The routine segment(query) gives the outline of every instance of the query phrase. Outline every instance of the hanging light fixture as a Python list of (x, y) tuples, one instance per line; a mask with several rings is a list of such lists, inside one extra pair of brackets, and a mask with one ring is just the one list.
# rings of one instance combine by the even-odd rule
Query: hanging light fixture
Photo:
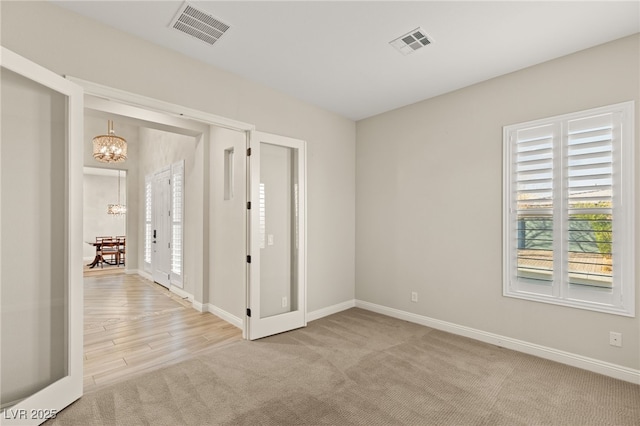
[(115, 135), (113, 128), (113, 121), (108, 119), (108, 133), (105, 135), (100, 135), (93, 138), (93, 157), (98, 161), (107, 163), (122, 162), (127, 159), (127, 143), (125, 139)]
[(118, 215), (118, 216), (126, 214), (126, 205), (122, 204), (120, 204), (120, 170), (118, 170), (118, 203), (116, 204), (108, 204), (108, 206), (107, 213), (111, 215)]

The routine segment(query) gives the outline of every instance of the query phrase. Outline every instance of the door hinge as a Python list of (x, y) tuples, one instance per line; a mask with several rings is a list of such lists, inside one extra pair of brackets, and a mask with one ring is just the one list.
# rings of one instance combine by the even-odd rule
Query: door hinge
[(247, 209), (249, 209), (250, 211), (251, 207), (251, 203), (249, 200), (247, 203)]
[(247, 308), (246, 311), (247, 316), (250, 317), (251, 317), (251, 309), (249, 308)]
[(251, 256), (249, 255), (247, 255), (247, 263), (251, 263)]
[(247, 156), (251, 156), (252, 152), (252, 150), (253, 149), (249, 148), (247, 150)]

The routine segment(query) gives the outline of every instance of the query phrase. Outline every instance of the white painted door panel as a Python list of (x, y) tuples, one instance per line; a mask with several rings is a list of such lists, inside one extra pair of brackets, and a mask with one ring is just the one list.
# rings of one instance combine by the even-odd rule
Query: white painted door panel
[(168, 288), (170, 284), (171, 256), (170, 244), (171, 240), (170, 197), (170, 180), (171, 172), (169, 168), (155, 174), (152, 183), (152, 216), (152, 270), (153, 280), (158, 283)]

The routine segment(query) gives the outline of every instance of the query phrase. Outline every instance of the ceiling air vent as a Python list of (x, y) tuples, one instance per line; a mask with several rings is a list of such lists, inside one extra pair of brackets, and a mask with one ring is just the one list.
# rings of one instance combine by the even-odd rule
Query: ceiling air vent
[(212, 46), (230, 27), (230, 26), (213, 17), (208, 13), (198, 9), (187, 3), (184, 3), (169, 26), (198, 39)]
[(390, 44), (404, 55), (410, 54), (432, 43), (432, 37), (428, 36), (424, 30), (419, 27), (405, 34), (390, 42)]

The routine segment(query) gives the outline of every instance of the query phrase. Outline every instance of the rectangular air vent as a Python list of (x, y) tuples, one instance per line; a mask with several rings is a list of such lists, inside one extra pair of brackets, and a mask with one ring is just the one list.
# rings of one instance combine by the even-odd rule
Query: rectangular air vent
[(196, 38), (212, 46), (230, 27), (230, 26), (222, 22), (208, 13), (198, 9), (185, 2), (172, 21), (170, 27), (180, 31), (188, 35)]
[(419, 27), (401, 36), (389, 43), (404, 55), (410, 54), (432, 43), (432, 38), (426, 34), (424, 30)]

